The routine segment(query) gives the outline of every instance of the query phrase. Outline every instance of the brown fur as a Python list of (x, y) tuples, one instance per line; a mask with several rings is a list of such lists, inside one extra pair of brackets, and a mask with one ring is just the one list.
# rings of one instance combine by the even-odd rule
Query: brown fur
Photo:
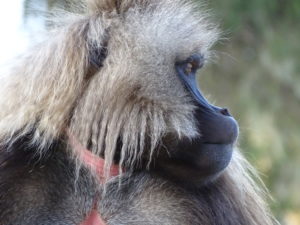
[[(63, 136), (68, 128), (85, 147), (89, 147), (95, 154), (104, 154), (107, 169), (113, 162), (118, 141), (122, 141), (120, 164), (124, 167), (129, 168), (140, 162), (146, 154), (150, 162), (164, 139), (168, 134), (179, 139), (183, 137), (192, 138), (198, 134), (193, 113), (194, 107), (188, 94), (175, 74), (174, 62), (184, 59), (194, 53), (201, 52), (208, 59), (211, 54), (209, 50), (218, 38), (218, 30), (209, 21), (206, 13), (200, 10), (188, 1), (170, 0), (126, 0), (122, 1), (98, 0), (89, 0), (85, 15), (79, 15), (65, 25), (50, 33), (48, 40), (38, 45), (18, 62), (8, 75), (1, 76), (0, 99), (0, 137), (3, 143), (9, 143), (18, 132), (18, 138), (36, 128), (32, 141), (42, 149), (54, 140)], [(263, 192), (252, 179), (253, 170), (237, 150), (230, 165), (216, 182), (214, 187), (235, 213), (239, 212), (242, 219), (235, 221), (246, 221), (247, 225), (268, 225), (273, 223), (264, 201)], [(161, 209), (172, 219), (160, 224), (178, 224), (172, 218), (185, 217), (181, 214), (185, 212), (190, 216), (188, 224), (193, 224), (192, 213), (186, 212), (186, 206), (177, 204), (187, 198), (183, 193), (173, 198), (171, 188), (165, 190), (161, 185), (153, 195), (165, 200), (159, 202), (166, 207)], [(216, 215), (216, 219), (228, 205), (219, 202), (219, 206), (212, 209), (218, 211), (212, 214), (208, 206), (188, 200), (202, 216), (199, 224), (214, 224), (211, 218), (206, 218), (205, 215)], [(108, 40), (107, 55), (102, 68), (91, 73), (90, 54), (103, 47)], [(100, 209), (111, 224), (128, 224), (117, 222), (117, 218), (112, 218), (113, 212)], [(140, 201), (149, 200), (149, 192), (146, 191), (138, 196)], [(145, 202), (141, 206), (142, 210), (151, 210), (151, 203)], [(170, 197), (162, 197), (163, 191), (170, 192)], [(168, 215), (177, 208), (178, 213)], [(148, 179), (149, 185), (150, 189), (152, 180)], [(176, 189), (174, 196), (178, 194)]]

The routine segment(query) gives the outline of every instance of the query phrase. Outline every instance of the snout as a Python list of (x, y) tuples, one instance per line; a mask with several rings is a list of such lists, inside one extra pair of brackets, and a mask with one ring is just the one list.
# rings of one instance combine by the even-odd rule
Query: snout
[[(200, 135), (192, 141), (187, 140), (179, 142), (179, 150), (174, 158), (181, 159), (181, 163), (183, 160), (189, 168), (189, 174), (194, 176), (200, 183), (209, 180), (222, 172), (227, 167), (231, 160), (234, 146), (238, 136), (238, 124), (226, 108), (221, 108), (210, 104), (202, 94), (196, 83), (196, 76), (197, 68), (202, 68), (204, 58), (200, 55), (193, 55), (185, 61), (176, 64), (177, 73), (180, 79), (193, 99), (193, 103), (196, 107), (194, 116)], [(198, 67), (193, 67), (193, 65), (198, 65)]]
[[(176, 64), (177, 73), (180, 79), (193, 99), (194, 103), (196, 107), (195, 114), (196, 121), (198, 122), (199, 131), (201, 135), (201, 139), (203, 144), (232, 144), (236, 141), (238, 134), (238, 125), (235, 119), (234, 119), (226, 108), (221, 108), (213, 105), (209, 103), (207, 99), (203, 96), (200, 90), (197, 86), (196, 77), (197, 70), (203, 66), (204, 62), (204, 57), (200, 54), (194, 54), (185, 61)], [(197, 65), (192, 70), (193, 65)]]

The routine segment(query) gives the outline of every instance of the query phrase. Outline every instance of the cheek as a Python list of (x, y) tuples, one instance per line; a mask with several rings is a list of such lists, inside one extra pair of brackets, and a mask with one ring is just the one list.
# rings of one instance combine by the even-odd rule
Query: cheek
[(166, 101), (169, 99), (174, 103), (174, 99), (178, 99), (176, 104), (180, 104), (181, 98), (188, 95), (183, 85), (177, 75), (175, 68), (174, 62), (169, 62), (167, 63), (161, 63), (164, 65), (158, 64), (156, 68), (151, 65), (144, 65), (143, 69), (138, 72), (137, 79), (139, 79), (139, 83), (143, 84), (143, 94), (153, 98), (154, 97), (157, 101), (161, 100), (162, 101)]

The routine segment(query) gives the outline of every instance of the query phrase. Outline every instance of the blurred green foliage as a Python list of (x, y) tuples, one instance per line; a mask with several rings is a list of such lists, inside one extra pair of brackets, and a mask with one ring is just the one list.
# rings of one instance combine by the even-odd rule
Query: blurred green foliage
[(216, 47), (218, 58), (216, 62), (206, 68), (199, 77), (200, 85), (210, 100), (219, 105), (228, 106), (234, 116), (238, 119), (240, 126), (240, 147), (246, 156), (259, 170), (274, 199), (270, 204), (277, 218), (284, 224), (300, 224), (300, 80), (300, 0), (254, 0), (250, 1), (240, 0), (210, 0), (209, 5), (221, 25), (223, 32), (223, 39)]

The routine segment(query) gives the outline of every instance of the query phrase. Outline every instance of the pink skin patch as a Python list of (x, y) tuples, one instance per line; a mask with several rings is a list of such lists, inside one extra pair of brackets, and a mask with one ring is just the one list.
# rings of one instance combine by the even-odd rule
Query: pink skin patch
[[(104, 172), (105, 160), (102, 158), (93, 154), (93, 153), (86, 149), (82, 147), (83, 148), (79, 148), (78, 147), (81, 160), (95, 172), (96, 172), (101, 183), (103, 183), (104, 179)], [(109, 176), (110, 177), (118, 176), (120, 174), (119, 171), (120, 168), (119, 165), (112, 165), (110, 169)]]
[[(104, 178), (105, 160), (102, 158), (94, 154), (83, 146), (82, 145), (75, 137), (73, 137), (75, 136), (68, 131), (67, 132), (69, 138), (69, 142), (70, 144), (77, 153), (82, 162), (86, 165), (94, 172), (98, 175), (99, 180), (102, 184), (104, 182)], [(111, 177), (118, 176), (120, 173), (120, 169), (119, 165), (112, 165), (109, 172), (109, 177)]]
[(96, 210), (93, 210), (91, 213), (84, 222), (79, 225), (106, 225), (106, 223), (102, 220), (100, 215), (99, 214)]
[[(105, 160), (102, 158), (94, 154), (90, 151), (82, 146), (74, 136), (68, 131), (67, 131), (69, 138), (70, 144), (73, 148), (74, 150), (78, 152), (79, 157), (84, 163), (85, 164), (98, 175), (99, 180), (102, 184), (105, 181), (104, 176)], [(93, 209), (89, 215), (80, 225), (106, 225), (106, 223), (102, 220), (101, 216), (97, 210)], [(112, 165), (110, 169), (109, 176), (110, 177), (118, 176), (119, 175), (120, 169), (119, 165)]]
[[(95, 171), (101, 183), (104, 181), (104, 166), (105, 160), (95, 155), (86, 149), (82, 148), (80, 151), (80, 157), (84, 163), (90, 167), (91, 169)], [(102, 220), (101, 216), (98, 212), (98, 211), (94, 209), (84, 222), (79, 225), (106, 225), (106, 223)], [(119, 175), (119, 166), (117, 165), (112, 165), (110, 169), (110, 173), (109, 176), (111, 177)]]

